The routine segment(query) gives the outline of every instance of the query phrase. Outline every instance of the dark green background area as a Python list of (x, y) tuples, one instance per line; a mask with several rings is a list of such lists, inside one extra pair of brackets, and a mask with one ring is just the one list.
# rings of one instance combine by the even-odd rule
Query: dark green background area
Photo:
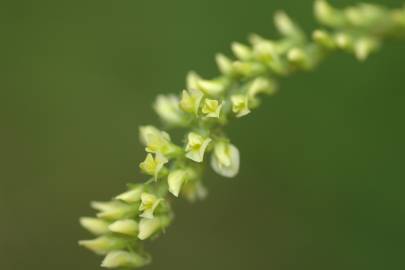
[[(98, 269), (102, 259), (77, 246), (77, 240), (90, 237), (78, 224), (78, 217), (95, 213), (89, 207), (89, 201), (108, 199), (124, 190), (126, 183), (144, 180), (136, 165), (145, 157), (137, 137), (138, 125), (160, 123), (150, 107), (158, 93), (177, 93), (181, 91), (187, 71), (193, 69), (207, 77), (217, 74), (213, 56), (218, 52), (228, 52), (231, 41), (244, 41), (248, 33), (255, 32), (268, 37), (277, 37), (272, 22), (272, 14), (282, 7), (308, 30), (313, 30), (312, 1), (301, 0), (265, 1), (172, 0), (168, 1), (124, 0), (116, 1), (9, 1), (2, 4), (0, 10), (1, 33), (0, 128), (1, 165), (0, 176), (0, 269), (83, 270)], [(210, 192), (207, 200), (193, 204), (182, 201), (176, 202), (176, 220), (165, 235), (147, 246), (154, 258), (154, 264), (144, 269), (270, 269), (279, 270), (404, 269), (405, 217), (404, 175), (405, 43), (391, 42), (363, 65), (347, 55), (337, 55), (329, 59), (314, 73), (296, 75), (282, 82), (282, 92), (271, 98), (267, 98), (260, 109), (230, 126), (228, 132), (242, 154), (241, 174), (230, 181), (209, 172), (205, 180)], [(399, 7), (403, 1), (374, 1), (393, 7)], [(334, 1), (340, 5), (352, 4), (356, 1)]]

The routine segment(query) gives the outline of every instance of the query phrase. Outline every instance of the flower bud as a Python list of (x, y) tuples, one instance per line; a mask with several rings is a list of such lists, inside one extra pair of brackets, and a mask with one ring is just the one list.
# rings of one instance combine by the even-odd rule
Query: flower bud
[(140, 201), (141, 195), (141, 194), (143, 191), (143, 187), (142, 185), (138, 185), (134, 187), (133, 187), (129, 190), (115, 197), (115, 199), (123, 201), (130, 204), (133, 203)]
[(218, 66), (221, 73), (225, 75), (228, 75), (232, 73), (233, 72), (232, 61), (224, 55), (222, 54), (217, 54), (216, 57), (216, 62)]
[(108, 226), (108, 229), (112, 232), (119, 233), (131, 236), (136, 236), (138, 232), (138, 223), (132, 219), (126, 219), (122, 220), (119, 220), (115, 222)]
[(233, 52), (238, 59), (242, 61), (247, 61), (251, 59), (253, 55), (252, 52), (252, 50), (247, 46), (237, 42), (233, 42), (231, 46)]
[(104, 220), (96, 218), (88, 217), (82, 217), (81, 219), (80, 217), (80, 222), (81, 226), (88, 230), (90, 232), (96, 235), (100, 235), (104, 234), (108, 232), (108, 229), (109, 223)]
[(243, 95), (233, 95), (235, 96), (231, 96), (232, 106), (232, 110), (236, 115), (237, 118), (242, 117), (250, 113), (250, 110), (248, 104), (248, 97)]
[(307, 54), (303, 49), (299, 48), (293, 48), (288, 52), (287, 57), (287, 59), (294, 65), (304, 69), (308, 69), (312, 67), (310, 59)]
[(362, 38), (358, 40), (357, 40), (354, 45), (354, 51), (356, 56), (358, 60), (363, 61), (365, 61), (371, 53), (378, 49), (378, 45), (379, 45), (377, 40), (369, 38)]
[(305, 36), (303, 32), (291, 19), (285, 12), (281, 11), (280, 11), (275, 14), (274, 19), (277, 30), (284, 36), (290, 38), (297, 40), (304, 40)]
[(204, 137), (196, 133), (192, 132), (188, 134), (188, 142), (186, 146), (186, 157), (196, 162), (202, 162), (203, 160), (204, 154), (209, 144), (212, 140), (208, 137)]
[(187, 176), (187, 172), (188, 171), (179, 169), (171, 172), (168, 177), (169, 192), (173, 194), (174, 196), (178, 197), (179, 194), (183, 184), (186, 180)]
[(132, 207), (129, 205), (119, 201), (112, 201), (108, 202), (92, 202), (91, 206), (95, 209), (101, 211), (101, 212), (97, 214), (97, 217), (106, 219), (111, 220), (117, 220), (128, 216), (132, 216), (136, 214), (137, 210)]
[(341, 32), (335, 35), (335, 41), (337, 45), (340, 49), (347, 50), (351, 50), (353, 46), (353, 42), (351, 36), (345, 33)]
[(165, 123), (170, 126), (184, 126), (187, 122), (184, 113), (180, 110), (179, 105), (179, 100), (176, 96), (172, 95), (159, 95), (156, 100), (153, 107), (156, 112), (163, 121)]
[(162, 222), (161, 218), (157, 217), (151, 219), (145, 218), (141, 219), (139, 225), (139, 230), (138, 237), (140, 240), (144, 240), (148, 238), (154, 234), (162, 228)]
[(141, 267), (149, 263), (150, 259), (146, 258), (143, 257), (133, 252), (129, 252), (120, 250), (118, 251), (112, 251), (107, 254), (102, 263), (101, 266), (107, 268), (136, 268)]
[(324, 47), (329, 49), (333, 49), (336, 48), (336, 44), (332, 37), (328, 32), (321, 30), (315, 30), (313, 33), (313, 38), (316, 43)]
[(110, 251), (124, 248), (127, 244), (127, 242), (123, 239), (115, 237), (109, 236), (101, 236), (97, 238), (92, 240), (83, 240), (79, 241), (79, 245), (83, 246), (97, 254), (101, 254), (101, 255), (105, 254)]
[(159, 153), (156, 153), (154, 158), (152, 154), (148, 154), (145, 160), (140, 165), (141, 170), (145, 173), (149, 175), (154, 176), (155, 180), (157, 180), (160, 172), (164, 167), (165, 164), (168, 163), (168, 159), (163, 155)]
[(197, 81), (197, 86), (199, 90), (210, 96), (217, 96), (221, 94), (225, 91), (227, 85), (225, 80), (202, 80), (202, 79)]
[(239, 171), (240, 159), (239, 150), (233, 145), (227, 142), (221, 141), (216, 143), (214, 147), (213, 153), (211, 159), (211, 165), (215, 172), (225, 177), (231, 178), (236, 176)]
[(314, 9), (315, 15), (318, 20), (319, 21), (324, 24), (331, 27), (336, 28), (345, 26), (347, 23), (346, 17), (344, 15), (341, 11), (336, 9), (330, 5), (327, 1), (323, 0), (316, 0), (315, 2)]

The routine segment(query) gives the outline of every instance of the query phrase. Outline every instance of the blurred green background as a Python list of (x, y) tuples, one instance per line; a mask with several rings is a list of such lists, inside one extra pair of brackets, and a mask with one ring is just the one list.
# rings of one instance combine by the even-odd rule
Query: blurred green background
[[(104, 200), (124, 190), (126, 183), (145, 179), (138, 172), (137, 165), (144, 157), (144, 151), (138, 142), (137, 131), (139, 124), (159, 123), (150, 106), (158, 93), (176, 93), (183, 89), (186, 72), (192, 68), (207, 77), (217, 74), (213, 59), (215, 52), (229, 52), (229, 43), (243, 40), (252, 31), (271, 38), (276, 35), (271, 17), (277, 9), (284, 9), (308, 30), (313, 29), (312, 1), (303, 0), (263, 1), (172, 0), (168, 1), (124, 0), (116, 1), (10, 1), (3, 3), (0, 11), (1, 31), (1, 107), (0, 254), (0, 270), (42, 269), (77, 270), (99, 269), (100, 258), (77, 246), (77, 240), (90, 237), (78, 224), (78, 217), (95, 213), (89, 207), (89, 200)], [(346, 55), (337, 55), (326, 61), (316, 73), (298, 75), (282, 82), (282, 92), (266, 101), (258, 111), (232, 125), (228, 132), (242, 153), (241, 174), (234, 180), (225, 180), (209, 171), (205, 180), (210, 192), (208, 199), (193, 205), (183, 201), (176, 202), (176, 219), (166, 235), (147, 246), (154, 258), (154, 263), (144, 269), (273, 269), (278, 270), (329, 269), (404, 269), (405, 215), (404, 150), (405, 79), (404, 75), (405, 43), (391, 42), (363, 65)], [(398, 8), (403, 1), (380, 0), (375, 2)], [(333, 1), (340, 5), (353, 4), (353, 1)]]

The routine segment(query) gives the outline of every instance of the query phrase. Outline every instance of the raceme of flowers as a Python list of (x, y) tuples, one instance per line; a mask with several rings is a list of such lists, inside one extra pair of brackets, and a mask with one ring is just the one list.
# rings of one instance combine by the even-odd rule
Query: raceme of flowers
[(171, 198), (183, 197), (191, 201), (204, 198), (207, 192), (202, 184), (204, 165), (208, 162), (213, 170), (221, 176), (231, 178), (239, 174), (240, 154), (238, 149), (224, 132), (225, 126), (232, 120), (249, 116), (260, 104), (261, 95), (272, 95), (278, 91), (277, 78), (288, 76), (298, 71), (309, 71), (317, 67), (322, 60), (333, 52), (342, 51), (354, 54), (357, 59), (362, 61), (379, 48), (385, 39), (402, 37), (405, 32), (405, 8), (391, 10), (381, 6), (366, 4), (361, 4), (343, 9), (334, 8), (324, 0), (315, 1), (315, 16), (322, 26), (309, 37), (283, 12), (277, 12), (274, 18), (275, 25), (282, 36), (276, 40), (266, 39), (257, 35), (250, 36), (248, 45), (234, 42), (231, 47), (236, 59), (232, 59), (220, 53), (215, 57), (221, 75), (213, 79), (205, 79), (193, 71), (188, 74), (185, 89), (178, 95), (159, 95), (154, 104), (154, 109), (161, 119), (166, 130), (174, 128), (181, 128), (185, 130), (184, 143), (175, 143), (167, 131), (148, 125), (140, 127), (139, 135), (141, 143), (145, 146), (146, 156), (139, 166), (141, 171), (149, 178), (147, 182), (140, 184), (130, 184), (125, 192), (106, 202), (94, 202), (90, 205), (98, 211), (95, 217), (84, 217), (80, 219), (80, 224), (97, 238), (90, 240), (82, 240), (79, 244), (104, 257), (102, 266), (108, 268), (138, 268), (150, 263), (151, 257), (143, 249), (144, 240), (152, 239), (164, 232), (174, 218), (170, 203)]

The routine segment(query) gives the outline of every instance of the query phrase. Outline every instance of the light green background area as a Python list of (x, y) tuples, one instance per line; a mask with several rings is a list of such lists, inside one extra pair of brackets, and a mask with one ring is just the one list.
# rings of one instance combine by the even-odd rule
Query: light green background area
[[(0, 270), (82, 270), (97, 269), (102, 259), (77, 246), (77, 240), (90, 237), (78, 224), (78, 217), (93, 214), (88, 201), (108, 199), (124, 190), (126, 183), (145, 180), (136, 166), (145, 156), (137, 137), (138, 125), (160, 123), (150, 107), (158, 93), (180, 93), (187, 71), (193, 69), (207, 77), (215, 75), (214, 53), (228, 52), (231, 41), (243, 41), (251, 31), (267, 37), (276, 37), (271, 16), (282, 7), (308, 30), (313, 29), (312, 0), (259, 1), (178, 0), (164, 1), (129, 0), (111, 1), (9, 1), (0, 8), (1, 33), (0, 130), (1, 161), (0, 196)], [(155, 261), (148, 269), (204, 270), (209, 269), (337, 270), (404, 269), (405, 217), (404, 175), (405, 42), (391, 42), (362, 65), (347, 55), (337, 55), (329, 59), (314, 73), (296, 75), (281, 82), (281, 92), (271, 98), (267, 98), (260, 109), (230, 126), (227, 131), (242, 153), (241, 174), (231, 181), (207, 172), (205, 181), (210, 191), (207, 200), (193, 204), (182, 201), (175, 202), (176, 219), (165, 235), (147, 246)], [(397, 8), (403, 1), (373, 1)], [(339, 5), (352, 4), (356, 1), (333, 1)]]

